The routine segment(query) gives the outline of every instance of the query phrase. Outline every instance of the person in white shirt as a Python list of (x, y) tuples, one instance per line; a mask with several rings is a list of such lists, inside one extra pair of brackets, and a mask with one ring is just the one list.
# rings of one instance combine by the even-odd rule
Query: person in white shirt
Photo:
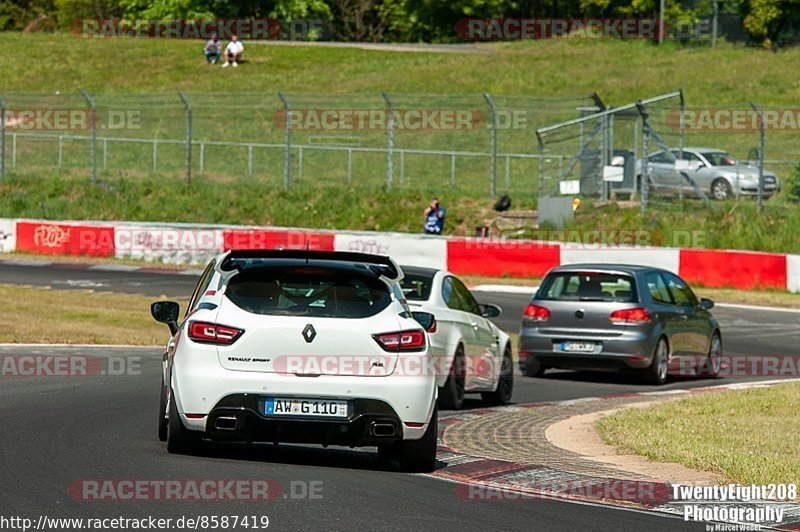
[(231, 41), (227, 44), (225, 52), (225, 63), (221, 66), (226, 67), (230, 64), (234, 67), (238, 67), (238, 63), (241, 59), (244, 49), (242, 42), (238, 40), (237, 35), (231, 35)]

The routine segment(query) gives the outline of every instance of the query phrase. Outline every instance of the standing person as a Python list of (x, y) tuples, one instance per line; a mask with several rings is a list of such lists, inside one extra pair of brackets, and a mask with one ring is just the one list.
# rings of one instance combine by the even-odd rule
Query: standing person
[(212, 64), (216, 63), (218, 59), (221, 54), (221, 43), (218, 38), (217, 33), (211, 35), (211, 38), (205, 43), (204, 53), (208, 64)]
[(434, 197), (428, 207), (424, 211), (425, 220), (424, 229), (426, 234), (442, 234), (444, 227), (446, 209), (440, 205), (438, 197)]
[(226, 67), (230, 64), (234, 67), (238, 67), (238, 63), (241, 59), (244, 48), (242, 42), (238, 40), (237, 35), (232, 35), (231, 40), (226, 47), (226, 62), (221, 66)]

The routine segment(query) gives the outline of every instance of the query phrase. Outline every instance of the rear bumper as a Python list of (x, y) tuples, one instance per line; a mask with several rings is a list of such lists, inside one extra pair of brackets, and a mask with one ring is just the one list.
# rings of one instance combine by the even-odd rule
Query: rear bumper
[[(647, 368), (651, 363), (657, 337), (649, 335), (650, 331), (627, 330), (618, 336), (588, 337), (577, 335), (545, 335), (533, 328), (523, 328), (520, 337), (520, 352), (519, 361), (520, 369), (525, 372), (530, 360), (551, 368), (575, 369), (614, 370), (630, 369), (637, 370)], [(601, 346), (593, 353), (572, 353), (560, 351), (561, 342), (565, 340), (595, 342)]]
[(403, 425), (398, 415), (387, 403), (379, 400), (357, 399), (350, 401), (350, 416), (342, 419), (321, 419), (310, 417), (292, 417), (268, 416), (264, 414), (263, 396), (249, 394), (235, 394), (224, 397), (209, 413), (206, 425), (206, 437), (216, 441), (290, 443), (313, 443), (325, 445), (364, 446), (374, 446), (400, 441), (403, 437)]
[[(214, 425), (208, 422), (213, 415), (238, 410), (242, 411), (242, 423), (254, 432), (254, 441), (273, 441), (277, 434), (283, 442), (324, 443), (335, 439), (328, 431), (342, 431), (342, 442), (348, 445), (370, 445), (369, 439), (359, 439), (361, 424), (376, 420), (391, 420), (402, 439), (414, 440), (423, 437), (434, 410), (437, 394), (434, 375), (392, 375), (383, 377), (329, 376), (306, 377), (283, 374), (226, 370), (219, 365), (216, 358), (176, 356), (172, 370), (171, 386), (178, 412), (187, 428), (211, 435)], [(261, 414), (259, 402), (267, 396), (330, 399), (349, 401), (352, 415), (359, 416), (344, 422), (326, 418), (279, 420)], [(343, 422), (348, 428), (342, 429)]]

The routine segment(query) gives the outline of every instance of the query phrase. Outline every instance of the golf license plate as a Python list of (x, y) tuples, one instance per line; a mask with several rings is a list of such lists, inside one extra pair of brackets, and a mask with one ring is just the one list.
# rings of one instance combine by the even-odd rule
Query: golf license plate
[(344, 418), (348, 416), (348, 401), (322, 399), (273, 397), (267, 397), (265, 403), (265, 414), (268, 416), (307, 416), (331, 418)]
[(562, 341), (560, 345), (560, 350), (564, 352), (592, 353), (596, 350), (596, 342), (576, 341)]

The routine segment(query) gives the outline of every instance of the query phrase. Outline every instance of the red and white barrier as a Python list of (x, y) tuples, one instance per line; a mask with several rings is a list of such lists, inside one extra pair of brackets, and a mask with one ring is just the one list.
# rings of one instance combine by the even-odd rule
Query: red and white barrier
[(666, 248), (647, 246), (630, 246), (448, 237), (395, 233), (332, 231), (304, 229), (185, 224), (0, 219), (0, 252), (18, 251), (50, 255), (75, 255), (139, 259), (151, 262), (202, 264), (221, 251), (229, 249), (275, 249), (280, 248), (352, 251), (390, 255), (400, 263), (444, 269), (457, 274), (496, 277), (541, 277), (552, 267), (562, 264), (595, 263), (643, 264), (660, 267), (677, 273), (693, 284), (744, 289), (767, 288), (800, 292), (800, 255), (793, 255), (744, 251)]

